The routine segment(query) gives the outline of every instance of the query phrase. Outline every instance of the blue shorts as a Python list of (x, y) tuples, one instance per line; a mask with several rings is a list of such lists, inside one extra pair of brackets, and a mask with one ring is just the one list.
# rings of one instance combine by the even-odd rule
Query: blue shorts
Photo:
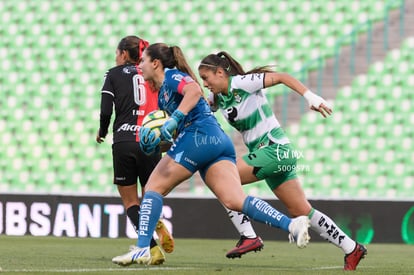
[(199, 171), (202, 178), (204, 179), (206, 172), (211, 165), (221, 160), (228, 160), (236, 164), (236, 156), (234, 146), (231, 140), (224, 132), (217, 123), (213, 123), (207, 120), (204, 120), (185, 127), (183, 131), (180, 133), (167, 153), (170, 157), (193, 173)]

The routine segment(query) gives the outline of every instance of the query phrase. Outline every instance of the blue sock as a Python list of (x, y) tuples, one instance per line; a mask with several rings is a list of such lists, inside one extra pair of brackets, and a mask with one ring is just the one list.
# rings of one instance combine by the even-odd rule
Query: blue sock
[(291, 219), (285, 215), (274, 208), (266, 202), (258, 198), (248, 196), (243, 204), (243, 208), (242, 212), (252, 219), (259, 222), (264, 223), (270, 226), (282, 229), (283, 230), (289, 232), (288, 227), (291, 221)]
[(139, 221), (138, 234), (137, 246), (141, 248), (150, 246), (150, 242), (154, 232), (157, 223), (161, 215), (163, 203), (163, 197), (159, 193), (151, 191), (147, 191), (144, 196), (141, 205)]

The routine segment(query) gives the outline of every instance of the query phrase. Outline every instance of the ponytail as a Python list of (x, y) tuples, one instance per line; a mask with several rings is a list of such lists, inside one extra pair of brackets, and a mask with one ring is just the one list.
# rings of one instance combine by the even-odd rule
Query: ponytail
[(134, 63), (138, 63), (142, 56), (142, 52), (147, 48), (149, 44), (147, 41), (140, 38), (136, 36), (127, 36), (122, 39), (121, 40), (118, 45), (118, 49), (121, 51), (127, 51), (129, 56), (129, 61)]
[(150, 60), (158, 59), (161, 63), (164, 68), (170, 68), (170, 69), (175, 67), (179, 70), (191, 76), (191, 78), (199, 84), (195, 75), (185, 58), (183, 53), (180, 47), (176, 46), (171, 46), (171, 47), (164, 43), (156, 43), (150, 45), (146, 50), (146, 54), (152, 59)]
[(195, 74), (192, 70), (187, 61), (180, 47), (176, 46), (171, 46), (170, 48), (172, 52), (172, 54), (176, 63), (176, 67), (181, 71), (186, 73), (191, 76), (192, 79), (198, 83), (197, 78)]

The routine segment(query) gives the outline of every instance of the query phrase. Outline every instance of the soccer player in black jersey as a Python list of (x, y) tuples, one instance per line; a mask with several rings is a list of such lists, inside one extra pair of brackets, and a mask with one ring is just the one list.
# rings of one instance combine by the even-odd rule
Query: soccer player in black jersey
[[(107, 71), (101, 93), (100, 114), (100, 127), (96, 136), (96, 140), (99, 144), (103, 142), (107, 134), (113, 112), (115, 109), (115, 118), (113, 124), (113, 143), (112, 148), (114, 179), (113, 183), (116, 184), (128, 217), (136, 229), (138, 224), (140, 205), (137, 182), (138, 177), (140, 181), (142, 197), (145, 184), (154, 168), (161, 158), (161, 154), (146, 155), (139, 147), (139, 128), (145, 115), (154, 110), (158, 109), (158, 92), (145, 81), (138, 66), (143, 50), (148, 46), (148, 42), (136, 36), (126, 36), (120, 40), (116, 50), (116, 66)], [(160, 219), (157, 225), (157, 232), (161, 245), (165, 252), (172, 253), (174, 246), (174, 240)], [(156, 265), (162, 264), (165, 260), (165, 256), (153, 238), (151, 244), (151, 251), (152, 259), (151, 264)]]

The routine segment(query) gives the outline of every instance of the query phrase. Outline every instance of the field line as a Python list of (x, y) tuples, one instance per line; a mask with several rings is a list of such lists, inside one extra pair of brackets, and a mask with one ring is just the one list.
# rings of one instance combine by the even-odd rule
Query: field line
[[(39, 269), (35, 270), (23, 269), (9, 270), (0, 268), (0, 272), (23, 273), (39, 272), (40, 273), (70, 273), (104, 272), (134, 272), (154, 270), (169, 270), (173, 271), (188, 270), (194, 270), (198, 268), (192, 267), (171, 267), (163, 266), (165, 267), (158, 266), (144, 267), (139, 268), (132, 268), (128, 267), (124, 268), (88, 268), (66, 269)], [(342, 266), (320, 266), (322, 267), (300, 268), (288, 268), (284, 267), (284, 268), (273, 267), (265, 268), (265, 270), (272, 271), (309, 271), (341, 269), (344, 267)], [(368, 266), (361, 267), (359, 268), (373, 268)]]
[(184, 270), (191, 270), (195, 268), (189, 267), (148, 267), (136, 268), (132, 268), (126, 267), (128, 268), (88, 268), (66, 269), (39, 269), (35, 270), (31, 269), (16, 269), (14, 270), (0, 269), (0, 272), (25, 273), (39, 272), (44, 273), (70, 273), (74, 272), (78, 273), (87, 272), (131, 272), (154, 270), (171, 270), (175, 271)]

